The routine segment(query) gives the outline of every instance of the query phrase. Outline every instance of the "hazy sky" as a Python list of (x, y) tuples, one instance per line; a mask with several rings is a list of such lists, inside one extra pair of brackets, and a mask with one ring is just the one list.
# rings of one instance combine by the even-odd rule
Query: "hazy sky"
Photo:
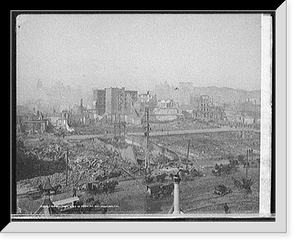
[(195, 86), (223, 86), (248, 90), (260, 89), (260, 15), (240, 14), (89, 14), (53, 15), (47, 14), (39, 15), (20, 15), (17, 20), (17, 88), (18, 94), (26, 93), (33, 89), (39, 79), (48, 87), (60, 81), (64, 84), (76, 87), (80, 85), (84, 88), (117, 86), (144, 91), (154, 88), (154, 84), (166, 81), (177, 86), (178, 82), (193, 82)]

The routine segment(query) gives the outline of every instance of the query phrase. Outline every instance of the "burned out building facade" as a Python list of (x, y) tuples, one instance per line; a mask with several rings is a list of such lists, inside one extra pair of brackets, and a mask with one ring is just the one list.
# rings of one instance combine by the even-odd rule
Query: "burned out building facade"
[(93, 90), (93, 105), (96, 112), (96, 114), (100, 115), (100, 116), (105, 114), (106, 104), (106, 91), (103, 89), (96, 89), (98, 90)]
[(115, 120), (120, 118), (125, 119), (125, 115), (131, 114), (133, 109), (133, 105), (138, 99), (138, 92), (131, 90), (125, 90), (125, 87), (120, 88), (114, 87), (109, 87), (111, 88), (99, 89), (93, 91), (93, 104), (95, 111), (97, 115), (105, 115), (109, 121)]
[(227, 117), (226, 116), (224, 109), (220, 106), (218, 106), (214, 105), (212, 97), (211, 97), (207, 95), (196, 95), (191, 97), (191, 104), (194, 108), (194, 115), (193, 113), (194, 118), (196, 118), (204, 120), (215, 120), (220, 121), (218, 120), (223, 120)]

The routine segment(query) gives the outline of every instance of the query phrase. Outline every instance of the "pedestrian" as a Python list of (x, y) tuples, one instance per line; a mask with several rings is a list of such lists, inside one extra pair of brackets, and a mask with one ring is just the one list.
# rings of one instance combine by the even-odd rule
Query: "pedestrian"
[(228, 203), (225, 203), (224, 208), (224, 210), (226, 214), (230, 213), (230, 210), (228, 205), (226, 204)]
[(77, 188), (73, 187), (73, 197), (76, 197), (76, 189)]

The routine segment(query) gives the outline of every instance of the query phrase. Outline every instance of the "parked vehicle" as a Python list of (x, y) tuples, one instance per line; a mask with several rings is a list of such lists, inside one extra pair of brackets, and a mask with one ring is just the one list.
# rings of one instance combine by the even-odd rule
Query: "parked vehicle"
[(152, 198), (157, 199), (157, 198), (161, 198), (165, 196), (171, 195), (173, 191), (174, 187), (174, 184), (172, 183), (167, 184), (155, 183), (157, 184), (148, 185), (147, 188), (148, 195)]
[(118, 184), (119, 184), (118, 181), (113, 180), (109, 180), (109, 181), (100, 182), (96, 181), (88, 183), (87, 188), (88, 192), (92, 194), (103, 193), (107, 193), (105, 194), (112, 193), (115, 189)]
[(219, 185), (214, 188), (214, 193), (218, 195), (224, 196), (224, 195), (232, 193), (232, 192), (231, 188), (227, 187), (224, 185)]

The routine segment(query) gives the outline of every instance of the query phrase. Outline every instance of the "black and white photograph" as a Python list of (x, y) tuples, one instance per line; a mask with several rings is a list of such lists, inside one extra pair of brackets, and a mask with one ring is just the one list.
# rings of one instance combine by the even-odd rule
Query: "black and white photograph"
[(14, 15), (15, 45), (15, 125), (12, 130), (15, 134), (15, 156), (12, 166), (13, 184), (15, 192), (12, 196), (13, 205), (12, 218), (16, 221), (109, 221), (196, 221), (276, 221), (275, 197), (274, 110), (275, 62), (275, 15), (267, 12), (184, 12), (108, 11), (98, 12), (20, 11)]

